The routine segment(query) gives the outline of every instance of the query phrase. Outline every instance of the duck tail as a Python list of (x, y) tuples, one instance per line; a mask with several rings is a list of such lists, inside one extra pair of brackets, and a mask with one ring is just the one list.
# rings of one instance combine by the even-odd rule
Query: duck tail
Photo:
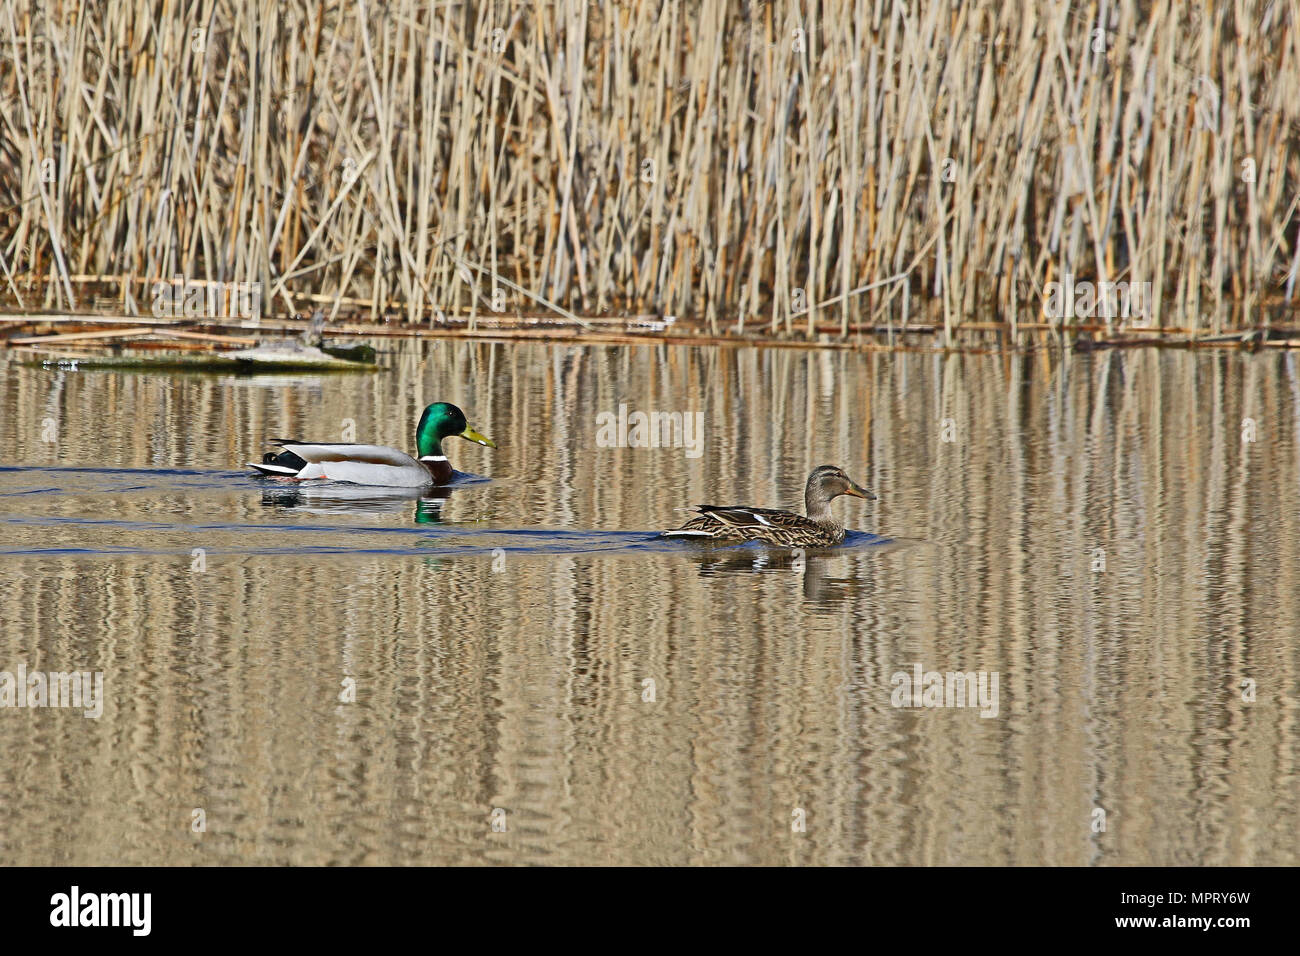
[(305, 459), (291, 451), (287, 450), (277, 453), (267, 451), (261, 463), (248, 462), (248, 466), (262, 474), (276, 476), (296, 476), (308, 464)]

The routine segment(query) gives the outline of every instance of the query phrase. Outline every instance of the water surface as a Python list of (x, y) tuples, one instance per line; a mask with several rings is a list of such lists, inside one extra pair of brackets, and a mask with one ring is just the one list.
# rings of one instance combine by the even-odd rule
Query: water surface
[[(106, 701), (98, 720), (67, 709), (0, 709), (0, 859), (10, 863), (1296, 864), (1300, 666), (1300, 372), (1292, 355), (1165, 352), (949, 357), (751, 349), (617, 348), (382, 340), (383, 375), (245, 377), (27, 368), (0, 356), (0, 670), (102, 671)], [(418, 413), (432, 400), (455, 401), (499, 449), (448, 441), (452, 463), (478, 478), (426, 498), (347, 487), (298, 489), (245, 474), (272, 435), (381, 442), (410, 450)], [(841, 549), (795, 556), (756, 548), (708, 549), (656, 540), (697, 502), (799, 506), (807, 472), (821, 462), (842, 465), (880, 501), (837, 500), (835, 510), (855, 530)], [(998, 711), (891, 706), (894, 674), (923, 670), (998, 673)], [(597, 415), (628, 409), (703, 414), (705, 450), (601, 447)]]

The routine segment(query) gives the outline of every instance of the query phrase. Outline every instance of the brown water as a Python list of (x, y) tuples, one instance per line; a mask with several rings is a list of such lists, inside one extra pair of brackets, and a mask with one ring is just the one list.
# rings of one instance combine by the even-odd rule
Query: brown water
[[(0, 669), (103, 672), (105, 704), (98, 720), (69, 709), (0, 708), (0, 859), (8, 863), (329, 863), (1296, 864), (1300, 751), (1300, 375), (1294, 355), (1162, 352), (973, 357), (381, 341), (392, 370), (381, 375), (236, 378), (25, 368), (0, 355)], [(454, 465), (487, 478), (426, 501), (359, 490), (300, 495), (240, 470), (276, 434), (338, 441), (350, 418), (358, 438), (410, 449), (417, 414), (431, 400), (455, 401), (500, 449), (448, 442)], [(834, 503), (855, 534), (836, 552), (804, 556), (662, 544), (647, 532), (679, 524), (696, 501), (798, 506), (809, 469), (839, 463), (881, 499)], [(628, 409), (703, 413), (704, 451), (598, 447), (597, 414)], [(997, 672), (997, 710), (892, 707), (891, 677), (923, 670)]]

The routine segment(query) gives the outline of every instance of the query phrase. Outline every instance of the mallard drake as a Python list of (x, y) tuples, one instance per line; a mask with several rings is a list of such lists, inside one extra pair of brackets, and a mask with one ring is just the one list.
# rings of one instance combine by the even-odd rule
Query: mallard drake
[(324, 479), (371, 486), (412, 488), (448, 484), (455, 472), (448, 462), (441, 445), (443, 438), (460, 437), (495, 449), (495, 443), (469, 426), (462, 410), (455, 405), (439, 402), (426, 407), (416, 429), (417, 459), (391, 447), (359, 444), (309, 443), (291, 439), (270, 439), (285, 450), (279, 453), (268, 452), (261, 463), (248, 462), (249, 467), (264, 475), (301, 480)]
[(757, 541), (782, 547), (797, 548), (827, 547), (840, 544), (845, 536), (845, 528), (832, 517), (830, 502), (842, 494), (875, 501), (876, 496), (857, 485), (837, 466), (821, 465), (810, 474), (805, 491), (806, 517), (792, 512), (741, 506), (699, 505), (696, 509), (701, 513), (679, 528), (663, 533), (665, 537), (680, 538)]

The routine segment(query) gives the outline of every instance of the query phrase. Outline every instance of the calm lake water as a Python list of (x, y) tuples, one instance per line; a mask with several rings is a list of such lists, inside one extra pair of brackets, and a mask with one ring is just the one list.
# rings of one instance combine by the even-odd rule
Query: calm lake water
[[(0, 670), (102, 672), (103, 712), (96, 720), (71, 709), (0, 708), (0, 859), (12, 864), (1295, 864), (1300, 861), (1300, 375), (1296, 355), (1162, 352), (947, 357), (749, 349), (617, 348), (382, 340), (384, 374), (251, 377), (26, 368), (0, 352)], [(345, 488), (301, 492), (245, 474), (273, 436), (374, 441), (412, 450), (415, 420), (433, 400), (456, 402), (499, 449), (448, 441), (452, 464), (483, 478), (426, 500)], [(660, 543), (651, 532), (680, 524), (697, 501), (799, 507), (806, 474), (819, 463), (840, 464), (880, 500), (838, 499), (834, 510), (856, 532), (839, 550), (805, 555)], [(597, 417), (631, 410), (702, 413), (703, 449), (601, 447)], [(997, 675), (996, 715), (970, 707), (896, 707), (900, 679), (921, 672)]]

